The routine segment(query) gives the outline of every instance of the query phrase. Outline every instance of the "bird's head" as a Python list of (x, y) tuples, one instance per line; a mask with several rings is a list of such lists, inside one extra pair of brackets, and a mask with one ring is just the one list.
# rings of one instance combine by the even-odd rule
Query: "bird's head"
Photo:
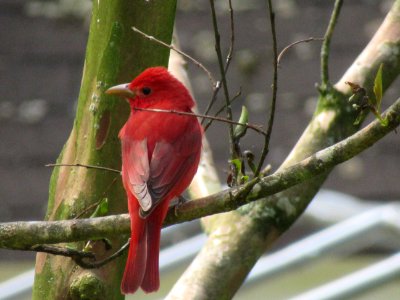
[(108, 89), (106, 93), (111, 95), (115, 95), (126, 98), (131, 105), (146, 106), (151, 106), (154, 104), (158, 104), (162, 102), (174, 102), (170, 104), (177, 107), (184, 106), (189, 108), (193, 107), (194, 103), (189, 93), (182, 83), (169, 73), (167, 69), (163, 67), (153, 67), (147, 69), (144, 71), (129, 83), (122, 84), (114, 86)]

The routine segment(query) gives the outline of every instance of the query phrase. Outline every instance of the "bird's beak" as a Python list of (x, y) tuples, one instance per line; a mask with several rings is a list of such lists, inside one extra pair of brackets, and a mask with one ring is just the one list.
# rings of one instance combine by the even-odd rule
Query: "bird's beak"
[(128, 88), (129, 84), (127, 83), (123, 84), (122, 84), (114, 86), (110, 88), (105, 91), (106, 94), (119, 96), (129, 98), (133, 98), (135, 97), (135, 93), (131, 90)]

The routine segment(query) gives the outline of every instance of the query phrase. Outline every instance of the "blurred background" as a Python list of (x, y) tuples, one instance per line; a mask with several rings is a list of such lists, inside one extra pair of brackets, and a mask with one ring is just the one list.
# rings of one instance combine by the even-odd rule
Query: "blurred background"
[[(0, 5), (0, 151), (0, 222), (43, 219), (47, 204), (48, 184), (52, 170), (43, 166), (55, 161), (72, 127), (81, 78), (90, 19), (91, 1), (73, 0), (43, 1), (1, 0)], [(236, 119), (242, 106), (246, 105), (250, 112), (250, 123), (265, 124), (271, 92), (272, 58), (270, 30), (265, 1), (259, 0), (238, 1), (233, 1), (235, 16), (235, 51), (228, 78), (232, 95), (241, 90), (241, 96), (233, 105)], [(281, 61), (276, 119), (267, 163), (275, 170), (287, 155), (311, 118), (317, 99), (315, 84), (319, 82), (319, 61), (320, 41), (297, 45), (288, 51)], [(392, 133), (363, 154), (337, 167), (324, 185), (325, 189), (333, 190), (378, 203), (399, 199), (400, 191), (399, 179), (400, 145), (398, 135)], [(345, 2), (332, 42), (330, 62), (330, 74), (332, 82), (337, 81), (368, 42), (382, 21), (394, 1), (353, 0)], [(334, 1), (308, 0), (280, 0), (275, 2), (279, 50), (294, 41), (310, 37), (323, 37)], [(208, 1), (180, 0), (178, 6), (176, 26), (182, 49), (202, 62), (217, 75), (217, 64)], [(207, 132), (222, 181), (226, 178), (228, 153), (226, 125), (215, 122)], [(0, 250), (0, 282), (33, 266), (34, 255), (30, 253)], [(201, 70), (189, 63), (188, 70), (200, 111), (204, 111), (212, 93), (208, 79)], [(229, 48), (229, 19), (226, 0), (217, 3), (224, 50)], [(323, 222), (306, 222), (286, 234), (276, 249), (282, 247), (294, 238), (319, 228)], [(345, 262), (322, 262), (345, 270), (370, 262), (371, 258), (365, 253)], [(250, 132), (242, 143), (242, 150), (248, 149), (257, 154), (261, 147), (261, 137)], [(187, 231), (176, 230), (165, 242), (166, 246), (198, 231), (199, 225), (194, 222)], [(397, 80), (384, 96), (384, 107), (398, 98), (400, 88)], [(294, 272), (275, 284), (282, 286), (298, 280)], [(273, 299), (286, 299), (281, 289), (271, 286), (273, 282), (269, 281), (268, 291), (278, 290)], [(249, 297), (256, 290), (244, 288), (236, 298)], [(385, 288), (391, 295), (400, 295), (400, 288)], [(176, 277), (185, 266), (178, 265), (173, 271)], [(325, 265), (316, 267), (314, 276), (320, 276), (320, 268), (325, 269)], [(373, 247), (373, 254), (385, 252), (379, 247)], [(337, 221), (350, 216), (349, 214), (338, 217)], [(387, 295), (384, 299), (398, 299)], [(345, 210), (348, 206), (344, 205), (339, 208)]]

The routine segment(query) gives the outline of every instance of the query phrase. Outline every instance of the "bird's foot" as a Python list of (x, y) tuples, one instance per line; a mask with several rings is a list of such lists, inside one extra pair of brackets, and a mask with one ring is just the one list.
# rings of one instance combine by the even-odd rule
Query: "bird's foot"
[(175, 217), (176, 216), (178, 215), (178, 210), (180, 206), (188, 201), (189, 200), (185, 198), (181, 195), (177, 197), (178, 199), (177, 203), (174, 208)]

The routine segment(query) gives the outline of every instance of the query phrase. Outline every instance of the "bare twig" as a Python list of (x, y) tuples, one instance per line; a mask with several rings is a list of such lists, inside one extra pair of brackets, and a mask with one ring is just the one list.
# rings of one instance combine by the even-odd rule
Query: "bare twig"
[(79, 219), (89, 211), (94, 208), (98, 206), (103, 200), (104, 199), (101, 199), (97, 201), (88, 206), (81, 212), (75, 217), (73, 218), (75, 219)]
[[(230, 0), (229, 1), (230, 23), (231, 33), (229, 50), (226, 58), (226, 62), (224, 70), (225, 77), (228, 71), (231, 60), (232, 60), (234, 48), (235, 35), (234, 24), (234, 13), (232, 3), (232, 1)], [(213, 94), (205, 110), (204, 115), (208, 115), (212, 107), (215, 103), (217, 96), (218, 93), (221, 87), (221, 81), (218, 81), (213, 91)], [(208, 122), (206, 126), (207, 129), (210, 126), (212, 122)], [(204, 125), (205, 119), (202, 119), (201, 124)], [(224, 108), (226, 107), (225, 105)]]
[[(121, 247), (118, 251), (106, 258), (102, 260), (98, 261), (95, 260), (95, 256), (93, 252), (82, 251), (74, 249), (44, 244), (40, 245), (35, 245), (31, 247), (20, 250), (42, 252), (60, 256), (69, 257), (74, 260), (77, 264), (83, 268), (88, 269), (99, 268), (103, 266), (113, 260), (122, 255), (129, 246), (130, 241), (129, 241)], [(85, 260), (87, 259), (91, 260), (91, 262)]]
[[(94, 208), (98, 206), (103, 200), (103, 198), (99, 198), (101, 199), (84, 208), (78, 215), (74, 217), (74, 219), (78, 219), (80, 218), (89, 211)], [(103, 191), (102, 197), (104, 197), (106, 193), (115, 182), (116, 182), (117, 179), (116, 176), (108, 186), (104, 192)]]
[[(217, 83), (214, 89), (213, 88), (213, 93), (211, 99), (208, 103), (206, 108), (204, 112), (204, 115), (208, 115), (217, 98), (217, 95), (221, 87), (221, 81), (217, 81)], [(201, 122), (202, 126), (203, 125), (206, 119), (203, 118)]]
[(126, 243), (117, 251), (115, 253), (104, 259), (99, 261), (87, 262), (89, 261), (84, 261), (84, 257), (77, 257), (73, 258), (76, 263), (83, 268), (88, 269), (100, 268), (101, 267), (120, 256), (129, 248), (130, 242), (130, 238), (127, 243)]
[(28, 251), (43, 252), (55, 255), (59, 255), (67, 257), (72, 257), (70, 258), (75, 259), (79, 257), (82, 258), (87, 258), (94, 259), (95, 257), (93, 253), (91, 252), (87, 252), (74, 249), (55, 246), (50, 245), (46, 245), (42, 244), (44, 245), (34, 245), (31, 247), (25, 249), (23, 249)]
[(168, 44), (158, 39), (153, 36), (147, 34), (135, 27), (132, 27), (133, 30), (151, 41), (153, 41), (178, 53), (191, 61), (197, 66), (203, 70), (207, 75), (214, 89), (216, 85), (216, 82), (210, 71), (201, 63), (197, 60), (188, 54), (176, 48), (171, 44)]
[(277, 41), (275, 25), (275, 14), (272, 5), (272, 1), (268, 0), (268, 9), (270, 21), (271, 30), (273, 42), (273, 72), (272, 95), (272, 101), (270, 113), (268, 123), (267, 134), (265, 137), (264, 144), (260, 159), (255, 172), (254, 177), (259, 175), (263, 165), (266, 157), (269, 151), (269, 144), (273, 126), (274, 120), (276, 103), (277, 99), (277, 92), (278, 70), (278, 62)]
[[(215, 49), (217, 54), (218, 62), (221, 78), (222, 85), (224, 93), (226, 106), (226, 117), (228, 120), (232, 120), (232, 111), (230, 101), (229, 91), (227, 82), (226, 77), (224, 64), (222, 56), (220, 37), (217, 20), (214, 2), (216, 0), (210, 0), (210, 5), (211, 9), (213, 26), (215, 39)], [(229, 144), (230, 160), (232, 161), (240, 157), (240, 153), (237, 153), (237, 149), (235, 145), (234, 138), (234, 128), (231, 122), (228, 127), (229, 137)], [(232, 171), (232, 182), (236, 183), (237, 171), (235, 167), (230, 162), (230, 167)]]
[[(240, 97), (242, 91), (241, 90), (241, 86), (240, 88), (236, 95), (232, 98), (230, 102), (231, 104), (237, 99)], [(216, 117), (225, 110), (226, 106), (227, 105), (223, 105), (214, 115), (214, 117)], [(208, 123), (205, 125), (204, 126), (204, 131), (208, 131), (207, 130), (211, 125), (213, 121), (211, 118)], [(205, 118), (201, 119), (203, 120), (207, 119)]]
[(134, 107), (131, 109), (138, 111), (144, 111), (162, 113), (169, 113), (173, 114), (190, 116), (195, 117), (201, 118), (210, 119), (226, 123), (233, 125), (237, 125), (246, 126), (246, 127), (255, 131), (265, 136), (267, 134), (262, 128), (262, 126), (254, 124), (249, 123), (243, 124), (235, 121), (220, 117), (193, 113), (180, 111), (172, 110), (155, 109), (145, 108)]
[(340, 13), (341, 7), (343, 3), (343, 0), (336, 0), (335, 2), (333, 11), (327, 28), (326, 32), (324, 36), (324, 40), (322, 44), (321, 51), (321, 79), (322, 85), (326, 87), (327, 86), (329, 85), (329, 65), (328, 67), (329, 52), (330, 44), (331, 40), (338, 17)]
[(225, 71), (224, 69), (225, 74), (226, 74), (229, 68), (229, 66), (233, 56), (234, 45), (235, 37), (234, 18), (234, 13), (232, 4), (232, 0), (230, 0), (228, 1), (229, 5), (230, 21), (231, 36), (230, 37), (230, 46), (226, 60)]
[(322, 41), (325, 39), (323, 38), (318, 38), (310, 37), (310, 38), (299, 40), (292, 43), (288, 45), (284, 48), (282, 50), (278, 56), (277, 60), (278, 68), (280, 65), (280, 63), (283, 56), (289, 49), (298, 44), (303, 43), (307, 43), (313, 41)]
[(75, 164), (59, 164), (55, 163), (57, 164), (46, 164), (45, 167), (83, 167), (89, 169), (93, 169), (104, 170), (121, 174), (121, 171), (114, 169), (106, 167), (90, 165), (82, 164), (79, 163)]

